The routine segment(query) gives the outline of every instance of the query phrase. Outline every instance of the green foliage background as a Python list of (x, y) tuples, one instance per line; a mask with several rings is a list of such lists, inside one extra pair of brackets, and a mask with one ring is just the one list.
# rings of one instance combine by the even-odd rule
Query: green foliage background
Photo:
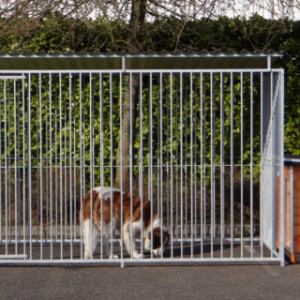
[[(283, 58), (279, 65), (285, 68), (285, 152), (292, 154), (300, 154), (300, 120), (299, 116), (300, 108), (300, 78), (299, 74), (300, 56), (300, 21), (268, 20), (254, 14), (250, 19), (221, 17), (215, 20), (207, 19), (193, 20), (188, 22), (171, 17), (156, 21), (146, 23), (143, 29), (144, 42), (142, 47), (146, 53), (161, 52), (182, 52), (221, 51), (225, 52), (258, 51), (266, 52), (272, 50), (283, 53)], [(128, 38), (130, 34), (128, 24), (120, 22), (112, 23), (105, 21), (100, 17), (86, 22), (64, 17), (57, 13), (38, 20), (32, 19), (34, 26), (25, 34), (18, 34), (18, 30), (7, 30), (7, 34), (3, 31), (0, 36), (0, 51), (4, 53), (81, 53), (85, 52), (118, 53), (126, 52)], [(7, 20), (0, 20), (0, 28), (2, 23)]]
[[(27, 105), (16, 105), (22, 101), (23, 97), (20, 89), (15, 100), (12, 94), (6, 104), (0, 103), (1, 120), (0, 129), (2, 136), (6, 136), (6, 144), (0, 144), (2, 164), (14, 166), (28, 163), (28, 131), (31, 135), (31, 163), (39, 169), (32, 178), (36, 195), (32, 195), (32, 199), (40, 199), (39, 193), (45, 193), (47, 199), (47, 191), (41, 191), (47, 174), (44, 166), (80, 166), (81, 174), (77, 174), (76, 169), (59, 168), (59, 175), (54, 167), (53, 180), (63, 180), (64, 185), (52, 184), (65, 189), (72, 177), (82, 181), (93, 178), (94, 182), (103, 182), (109, 186), (112, 182), (115, 170), (109, 166), (115, 164), (120, 124), (120, 95), (125, 93), (125, 78), (123, 78), (123, 88), (120, 92), (120, 80), (117, 76), (111, 81), (108, 74), (101, 78), (95, 74), (66, 76), (33, 75), (31, 79), (32, 85), (30, 110)], [(223, 142), (225, 163), (230, 164), (230, 132), (234, 135), (234, 153), (241, 153), (240, 136), (244, 137), (243, 154), (235, 158), (235, 164), (250, 164), (250, 153), (260, 153), (260, 137), (256, 133), (251, 141), (250, 132), (251, 123), (250, 116), (250, 76), (246, 74), (242, 80), (238, 74), (232, 80), (229, 75), (224, 76), (224, 125), (220, 121), (221, 94), (219, 88), (220, 76), (213, 77), (214, 88), (212, 89), (209, 76), (194, 75), (192, 79), (193, 91), (202, 90), (203, 103), (200, 94), (195, 93), (191, 98), (190, 79), (188, 74), (184, 79), (184, 88), (180, 93), (178, 76), (161, 78), (164, 88), (160, 90), (160, 78), (156, 75), (151, 93), (152, 106), (149, 105), (149, 78), (144, 78), (142, 95), (138, 104), (138, 115), (135, 126), (136, 132), (133, 157), (136, 167), (132, 170), (136, 179), (140, 171), (139, 159), (140, 151), (143, 152), (143, 170), (146, 183), (150, 165), (181, 165), (180, 159), (184, 158), (184, 165), (188, 166), (192, 156), (195, 165), (201, 165), (202, 158), (208, 166), (213, 158), (215, 165), (220, 164), (221, 134), (222, 126), (226, 137)], [(216, 20), (203, 19), (186, 22), (172, 17), (148, 23), (143, 28), (144, 42), (142, 46), (145, 53), (221, 51), (226, 52), (257, 51), (266, 52), (271, 49), (283, 53), (283, 58), (278, 65), (285, 68), (285, 152), (300, 155), (300, 78), (299, 74), (300, 56), (300, 23), (283, 20), (273, 21), (254, 16), (248, 20), (237, 18), (233, 19), (222, 17)], [(65, 18), (56, 13), (40, 20), (31, 20), (36, 25), (25, 34), (20, 35), (17, 31), (9, 30), (0, 34), (0, 50), (4, 53), (125, 53), (130, 33), (127, 22), (109, 23), (100, 18), (86, 22)], [(259, 119), (260, 105), (253, 105), (253, 125), (254, 133), (259, 132)], [(162, 176), (170, 170), (166, 167), (162, 172), (153, 174), (157, 188), (169, 192), (162, 184)], [(185, 179), (191, 175), (200, 179), (204, 172), (200, 167), (192, 174), (190, 168), (185, 167)], [(210, 149), (212, 119), (214, 123), (214, 155), (212, 159), (210, 150), (203, 149)], [(180, 184), (180, 170), (174, 167), (174, 187)], [(63, 206), (62, 191), (56, 190), (57, 205)], [(254, 81), (253, 90), (254, 101), (260, 94), (259, 86)], [(80, 195), (75, 181), (68, 192)], [(209, 190), (211, 170), (207, 170), (205, 179)], [(242, 81), (244, 85), (244, 106), (240, 103)], [(213, 110), (215, 116), (211, 115), (211, 94), (213, 89), (214, 96)], [(233, 107), (231, 107), (231, 85), (233, 86), (234, 96)], [(36, 200), (36, 209), (41, 209), (41, 217), (43, 204)], [(234, 116), (234, 128), (231, 128), (231, 108)], [(147, 154), (152, 146), (154, 162)], [(194, 133), (190, 128), (196, 124), (201, 124)], [(250, 167), (244, 167), (245, 176), (251, 172)], [(259, 161), (260, 156), (253, 156), (254, 165)], [(22, 170), (15, 170), (18, 178), (22, 177)], [(241, 110), (244, 117), (243, 131), (241, 127)], [(220, 177), (216, 179), (217, 190), (220, 186)], [(231, 192), (229, 188), (225, 193), (228, 200)], [(181, 138), (186, 142), (181, 150)], [(222, 171), (216, 167), (216, 177)], [(201, 133), (201, 128), (206, 128), (205, 134)], [(10, 172), (9, 178), (13, 177), (13, 168)], [(140, 134), (140, 124), (143, 124), (143, 130)], [(181, 95), (185, 105), (180, 104)], [(190, 187), (185, 183), (186, 192)], [(93, 122), (94, 117), (101, 122)], [(172, 80), (172, 93), (169, 87)], [(90, 165), (95, 166), (91, 173)], [(50, 83), (52, 92), (48, 93)], [(107, 166), (101, 170), (100, 165)], [(93, 184), (88, 182), (86, 188)], [(18, 136), (16, 144), (13, 140)]]

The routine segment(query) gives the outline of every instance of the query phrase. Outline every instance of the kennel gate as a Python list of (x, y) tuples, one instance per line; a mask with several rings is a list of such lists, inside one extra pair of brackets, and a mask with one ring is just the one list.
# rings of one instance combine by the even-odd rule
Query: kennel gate
[[(283, 70), (273, 66), (280, 57), (275, 54), (244, 54), (220, 55), (205, 54), (201, 55), (91, 55), (15, 56), (5, 55), (0, 57), (0, 157), (1, 161), (0, 226), (0, 263), (14, 264), (107, 263), (127, 264), (144, 263), (235, 262), (284, 262), (282, 227), (282, 220), (276, 224), (276, 185), (284, 183), (277, 178), (283, 178), (283, 117), (284, 81)], [(122, 231), (110, 232), (110, 242), (119, 259), (111, 260), (102, 256), (102, 238), (92, 259), (83, 259), (82, 231), (78, 214), (85, 193), (95, 186), (117, 187), (150, 200), (152, 210), (157, 212), (170, 235), (170, 241), (161, 258), (148, 253), (141, 259), (131, 259), (125, 251), (122, 241)], [(281, 232), (280, 249), (277, 249), (275, 236), (278, 225)], [(144, 238), (142, 233), (136, 237), (140, 242)]]

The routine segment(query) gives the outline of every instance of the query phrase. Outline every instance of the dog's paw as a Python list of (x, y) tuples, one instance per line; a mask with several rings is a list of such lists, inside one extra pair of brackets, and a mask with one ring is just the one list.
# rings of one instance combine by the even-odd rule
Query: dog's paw
[(143, 254), (134, 254), (132, 257), (135, 259), (142, 259), (144, 257)]
[(161, 249), (157, 249), (153, 250), (153, 256), (156, 257), (161, 257)]
[(114, 255), (109, 255), (109, 259), (119, 259), (118, 255), (116, 255), (112, 254)]
[(153, 257), (156, 258), (161, 258), (161, 254), (157, 253), (153, 253)]

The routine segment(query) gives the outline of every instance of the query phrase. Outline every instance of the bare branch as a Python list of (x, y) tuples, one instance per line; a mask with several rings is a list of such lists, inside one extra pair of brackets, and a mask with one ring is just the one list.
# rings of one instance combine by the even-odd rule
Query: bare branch
[[(248, 17), (255, 13), (272, 18), (280, 18), (291, 17), (300, 12), (300, 0), (225, 0), (215, 0), (211, 1), (207, 0), (145, 0), (147, 7), (148, 17), (152, 18), (172, 15), (183, 19), (207, 17), (222, 15), (237, 16), (244, 16)], [(63, 0), (3, 0), (0, 3), (0, 18), (19, 19), (31, 17), (36, 18), (42, 17), (46, 14), (56, 12), (66, 16), (83, 19), (94, 18), (99, 16), (112, 20), (130, 20), (131, 5), (136, 1), (134, 0)]]

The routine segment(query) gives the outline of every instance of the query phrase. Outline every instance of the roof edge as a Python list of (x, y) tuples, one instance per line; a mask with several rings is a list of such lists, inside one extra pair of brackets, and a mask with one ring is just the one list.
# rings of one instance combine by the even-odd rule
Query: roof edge
[(126, 71), (139, 72), (143, 70), (156, 70), (160, 71), (167, 70), (262, 70), (269, 70), (273, 68), (275, 62), (279, 61), (282, 56), (280, 53), (273, 53), (269, 54), (255, 53), (197, 53), (190, 54), (186, 53), (176, 54), (171, 53), (157, 54), (97, 54), (91, 53), (89, 54), (45, 54), (41, 55), (35, 54), (8, 54), (0, 55), (0, 70), (13, 71), (27, 71), (34, 70), (38, 71), (57, 70), (112, 70), (126, 72)]

